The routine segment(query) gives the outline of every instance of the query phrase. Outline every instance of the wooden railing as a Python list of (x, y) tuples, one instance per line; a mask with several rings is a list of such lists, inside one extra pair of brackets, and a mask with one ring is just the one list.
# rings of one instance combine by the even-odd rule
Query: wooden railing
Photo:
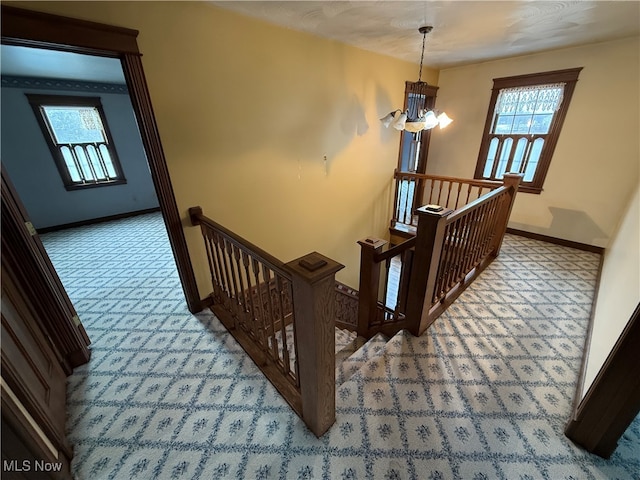
[[(415, 335), (420, 335), (462, 292), (499, 253), (517, 190), (522, 178), (522, 174), (504, 174), (504, 184), (495, 187), (474, 181), (450, 181), (438, 176), (431, 183), (439, 193), (427, 200), (432, 204), (453, 202), (455, 206), (484, 190), (484, 194), (455, 210), (448, 208), (436, 211), (421, 207), (415, 211), (416, 235), (408, 240), (384, 252), (387, 241), (369, 238), (361, 241), (361, 267), (359, 291), (358, 334), (368, 338), (379, 331), (389, 335), (406, 328)], [(419, 175), (425, 179), (429, 176)]]
[(213, 291), (210, 296), (211, 309), (294, 410), (317, 436), (321, 436), (335, 421), (335, 326), (336, 290), (335, 273), (344, 266), (315, 252), (290, 262), (284, 263), (221, 225), (204, 216), (200, 207), (194, 207), (189, 210), (192, 225), (199, 225), (204, 239)]
[(384, 251), (384, 247), (388, 244), (385, 240), (368, 238), (358, 242), (361, 246), (361, 264), (359, 291), (358, 321), (357, 334), (368, 339), (379, 332), (390, 336), (406, 326), (406, 320), (405, 313), (408, 299), (409, 283), (413, 261), (414, 248), (416, 240), (414, 236), (401, 244)]
[(420, 205), (436, 204), (448, 209), (455, 210), (480, 197), (484, 194), (501, 186), (500, 182), (484, 180), (465, 179), (461, 178), (402, 172), (396, 170), (394, 174), (395, 190), (394, 212), (391, 221), (391, 227), (407, 227), (415, 229), (418, 220), (415, 211)]

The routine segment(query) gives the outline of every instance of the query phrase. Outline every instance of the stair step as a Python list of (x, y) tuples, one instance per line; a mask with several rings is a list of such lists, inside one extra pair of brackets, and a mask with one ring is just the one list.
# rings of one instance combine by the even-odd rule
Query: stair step
[[(362, 340), (358, 338), (357, 333), (335, 327), (335, 343), (336, 365), (342, 364), (343, 359), (348, 357), (362, 345)], [(296, 360), (294, 348), (294, 342), (293, 325), (289, 324), (286, 328), (287, 349), (289, 357), (290, 370), (295, 372), (296, 366)], [(279, 331), (275, 333), (275, 337), (280, 355), (282, 355), (282, 333)], [(269, 339), (269, 348), (271, 348), (271, 339)]]
[(348, 330), (336, 327), (335, 340), (335, 350), (336, 354), (346, 349), (347, 350), (353, 347), (354, 343), (357, 338), (356, 332), (352, 332)]
[(341, 385), (350, 379), (364, 365), (373, 358), (377, 356), (382, 352), (387, 341), (387, 337), (382, 334), (377, 334), (365, 343), (353, 353), (338, 364), (336, 368), (336, 385)]

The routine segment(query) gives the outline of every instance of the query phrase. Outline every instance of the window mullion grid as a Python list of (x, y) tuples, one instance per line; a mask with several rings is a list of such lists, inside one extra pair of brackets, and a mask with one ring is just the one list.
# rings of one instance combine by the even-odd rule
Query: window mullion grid
[(101, 152), (99, 146), (104, 145), (108, 150), (108, 146), (106, 142), (94, 142), (93, 146), (94, 146), (98, 161), (102, 170), (104, 177), (107, 181), (111, 181), (112, 179), (109, 175), (108, 171)]
[(522, 173), (524, 175), (525, 172), (528, 165), (531, 153), (534, 140), (533, 135), (532, 135), (527, 139), (527, 143), (519, 171), (518, 173)]
[(93, 178), (93, 181), (90, 183), (98, 183), (98, 177), (96, 172), (90, 155), (89, 156), (88, 146), (91, 143), (85, 143), (81, 144), (75, 144), (78, 146), (82, 149), (83, 154), (85, 157)]
[(503, 135), (494, 135), (498, 140), (498, 146), (495, 155), (492, 170), (490, 175), (490, 179), (495, 179), (501, 156), (504, 144), (505, 139)]
[(509, 173), (512, 165), (513, 164), (513, 160), (515, 153), (517, 150), (517, 143), (516, 139), (517, 137), (513, 135), (510, 135), (511, 140), (512, 140), (510, 153), (505, 168), (504, 173)]
[[(75, 145), (71, 143), (63, 145), (68, 147), (73, 159), (74, 163), (81, 178), (81, 183), (87, 183), (87, 177), (78, 157), (75, 149)], [(61, 148), (62, 144), (59, 144), (57, 148)]]

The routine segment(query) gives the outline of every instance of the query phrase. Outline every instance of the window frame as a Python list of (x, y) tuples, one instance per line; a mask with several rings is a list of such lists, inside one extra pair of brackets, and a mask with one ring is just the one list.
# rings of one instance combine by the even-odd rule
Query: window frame
[(544, 183), (563, 124), (567, 113), (579, 74), (583, 67), (500, 78), (493, 79), (493, 86), (475, 171), (474, 178), (479, 179), (497, 180), (493, 178), (488, 178), (483, 176), (492, 136), (491, 132), (493, 125), (496, 104), (500, 91), (503, 89), (561, 83), (565, 84), (562, 101), (553, 118), (543, 146), (535, 173), (531, 181), (520, 183), (519, 192), (539, 194), (542, 192)]
[[(397, 170), (402, 172), (419, 173), (425, 173), (431, 134), (431, 129), (427, 129), (416, 133), (412, 133), (404, 130), (400, 131), (400, 139)], [(417, 118), (419, 109), (433, 110), (435, 106), (436, 98), (439, 87), (431, 85), (422, 81), (416, 82), (406, 81), (405, 84), (403, 111), (409, 111), (410, 117)], [(403, 169), (404, 161), (412, 152), (417, 159), (415, 170), (409, 169)], [(422, 97), (421, 100), (411, 102), (410, 95)]]
[[(33, 110), (44, 137), (47, 143), (66, 190), (70, 191), (91, 188), (126, 184), (127, 182), (117, 154), (100, 97), (61, 95), (25, 94)], [(106, 148), (108, 152), (116, 175), (113, 179), (77, 182), (72, 180), (71, 176), (62, 153), (61, 147), (57, 144), (48, 119), (42, 108), (48, 106), (81, 107), (95, 107), (100, 117), (106, 142)]]

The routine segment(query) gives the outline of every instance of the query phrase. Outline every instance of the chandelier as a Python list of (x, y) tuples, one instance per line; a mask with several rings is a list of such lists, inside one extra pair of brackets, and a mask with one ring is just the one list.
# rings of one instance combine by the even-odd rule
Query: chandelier
[[(450, 124), (453, 120), (447, 116), (445, 112), (427, 108), (423, 108), (415, 112), (415, 117), (411, 117), (408, 109), (404, 111), (400, 109), (391, 112), (384, 117), (380, 119), (384, 127), (392, 127), (399, 131), (403, 130), (414, 133), (431, 129), (438, 125), (443, 128)], [(425, 46), (426, 34), (430, 32), (433, 28), (432, 26), (424, 26), (419, 28), (419, 32), (423, 34), (422, 51), (420, 62), (419, 76), (418, 81), (414, 85), (417, 91), (421, 90), (421, 86), (426, 88), (427, 84), (421, 80)]]

